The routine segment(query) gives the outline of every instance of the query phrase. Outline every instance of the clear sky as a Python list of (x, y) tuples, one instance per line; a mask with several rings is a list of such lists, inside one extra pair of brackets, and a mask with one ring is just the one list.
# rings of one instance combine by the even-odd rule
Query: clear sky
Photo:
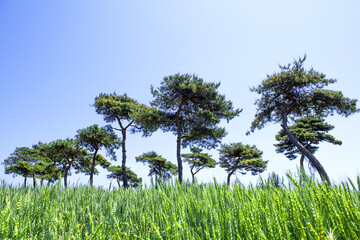
[[(261, 175), (266, 176), (272, 170), (282, 175), (288, 170), (295, 171), (299, 160), (290, 161), (274, 151), (275, 135), (281, 126), (271, 124), (262, 130), (246, 136), (256, 110), (254, 103), (257, 96), (249, 91), (249, 87), (259, 84), (266, 76), (278, 70), (278, 64), (286, 64), (307, 53), (306, 68), (312, 67), (339, 81), (330, 88), (342, 91), (348, 97), (360, 99), (360, 87), (358, 70), (360, 65), (360, 2), (356, 0), (333, 1), (329, 0), (310, 1), (280, 0), (247, 1), (235, 0), (224, 1), (202, 0), (155, 0), (119, 1), (111, 0), (68, 0), (56, 1), (0, 0), (0, 162), (7, 158), (16, 147), (31, 146), (39, 141), (46, 142), (75, 136), (77, 130), (96, 124), (102, 125), (106, 124), (90, 105), (99, 92), (125, 94), (147, 105), (152, 99), (150, 85), (158, 86), (164, 76), (180, 73), (194, 73), (208, 82), (222, 82), (219, 91), (232, 101), (236, 107), (244, 109), (239, 117), (224, 125), (229, 133), (222, 143), (240, 142), (254, 144), (264, 152), (263, 160), (269, 160), (268, 171)], [(330, 133), (343, 142), (342, 147), (323, 143), (316, 155), (334, 181), (345, 180), (360, 175), (359, 146), (359, 114), (344, 118), (334, 115), (326, 120), (336, 128)], [(148, 183), (148, 167), (135, 162), (135, 157), (152, 149), (176, 164), (176, 139), (174, 135), (159, 131), (149, 138), (142, 138), (140, 134), (127, 136), (128, 166)], [(199, 171), (198, 177), (200, 181), (209, 182), (215, 177), (220, 182), (226, 181), (226, 173), (222, 168)], [(0, 180), (16, 184), (23, 182), (23, 178), (4, 174), (4, 167), (0, 165)], [(94, 179), (95, 185), (108, 186), (110, 181), (106, 177), (106, 173), (102, 171)], [(70, 183), (88, 183), (88, 176), (74, 175), (70, 178)], [(257, 177), (238, 174), (240, 182), (256, 182)], [(189, 168), (184, 164), (184, 178), (190, 180)], [(216, 160), (218, 155), (215, 149), (210, 152)], [(121, 164), (121, 153), (119, 149), (117, 164)], [(184, 148), (183, 153), (190, 152)]]

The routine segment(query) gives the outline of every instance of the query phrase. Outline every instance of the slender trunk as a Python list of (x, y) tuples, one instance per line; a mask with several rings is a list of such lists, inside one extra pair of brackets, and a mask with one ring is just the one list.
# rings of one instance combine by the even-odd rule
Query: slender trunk
[(181, 129), (178, 130), (177, 145), (177, 155), (178, 171), (178, 179), (180, 184), (182, 183), (183, 179), (183, 169), (181, 155)]
[(26, 188), (27, 182), (27, 176), (25, 176), (24, 179), (24, 185)]
[(229, 173), (227, 177), (227, 185), (230, 186), (230, 178), (232, 174), (237, 170), (235, 169), (230, 172)]
[(122, 128), (122, 138), (123, 136), (122, 143), (122, 170), (123, 186), (124, 188), (128, 188), (129, 187), (128, 182), (126, 171), (126, 129)]
[(302, 154), (300, 160), (300, 170), (303, 171), (304, 171), (304, 166), (303, 165), (305, 156), (306, 155)]
[(181, 110), (184, 100), (185, 99), (182, 99), (179, 106), (178, 110), (176, 114), (177, 135), (177, 154), (178, 172), (178, 179), (180, 184), (182, 183), (183, 179), (183, 171), (181, 155), (181, 139), (182, 135), (181, 133), (180, 114)]
[(308, 150), (300, 143), (289, 129), (287, 125), (287, 115), (286, 111), (283, 106), (282, 111), (282, 123), (281, 125), (286, 134), (289, 138), (289, 139), (299, 150), (303, 155), (307, 157), (307, 158), (310, 162), (316, 169), (320, 176), (323, 181), (326, 181), (330, 183), (330, 180), (325, 170), (321, 164), (312, 153)]
[(98, 149), (96, 149), (93, 156), (93, 160), (90, 174), (90, 185), (93, 186), (93, 178), (94, 172), (96, 161), (96, 155), (98, 151)]
[(35, 189), (36, 185), (36, 178), (34, 174), (33, 175), (33, 186)]
[(193, 171), (194, 165), (190, 168), (190, 170), (192, 177), (192, 183), (196, 182), (195, 181), (195, 176), (194, 178), (195, 174)]
[(41, 181), (41, 187), (43, 187), (44, 178), (42, 178)]
[(65, 189), (68, 185), (67, 182), (68, 184), (67, 178), (68, 180), (68, 174), (70, 170), (70, 169), (72, 166), (71, 161), (67, 160), (71, 163), (70, 164), (66, 166), (66, 165), (64, 166), (65, 170), (64, 177), (64, 183)]
[(117, 181), (119, 189), (121, 187), (120, 180), (119, 178), (116, 179)]
[(67, 185), (67, 180), (68, 174), (68, 170), (65, 170), (64, 179), (64, 186), (66, 189)]

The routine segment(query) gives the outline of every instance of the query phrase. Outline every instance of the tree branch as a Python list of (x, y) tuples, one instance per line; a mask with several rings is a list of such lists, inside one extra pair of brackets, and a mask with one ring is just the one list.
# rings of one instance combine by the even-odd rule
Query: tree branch
[(135, 120), (132, 120), (125, 128), (125, 130), (132, 125), (132, 122), (133, 124)]

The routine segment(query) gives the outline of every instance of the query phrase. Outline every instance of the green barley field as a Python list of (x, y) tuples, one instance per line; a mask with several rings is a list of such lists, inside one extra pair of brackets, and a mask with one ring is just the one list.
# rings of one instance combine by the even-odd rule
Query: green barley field
[(304, 183), (296, 180), (289, 176), (289, 182), (286, 186), (276, 187), (267, 180), (258, 186), (249, 186), (235, 185), (231, 187), (215, 183), (206, 185), (186, 184), (180, 185), (176, 183), (161, 185), (155, 188), (107, 190), (99, 188), (85, 187), (71, 187), (67, 189), (57, 186), (32, 188), (14, 187), (4, 184), (0, 185), (0, 239), (257, 239), (360, 239), (360, 177), (356, 183), (350, 182), (332, 186), (325, 183), (317, 183), (310, 180)]

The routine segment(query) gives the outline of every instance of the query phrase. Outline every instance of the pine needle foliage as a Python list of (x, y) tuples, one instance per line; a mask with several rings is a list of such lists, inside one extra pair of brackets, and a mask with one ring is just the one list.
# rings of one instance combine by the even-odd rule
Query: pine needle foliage
[(304, 57), (293, 61), (291, 64), (280, 66), (280, 71), (268, 76), (257, 86), (250, 88), (251, 91), (261, 95), (255, 102), (257, 110), (249, 132), (253, 132), (257, 129), (262, 129), (267, 124), (272, 122), (276, 123), (280, 123), (282, 128), (289, 139), (317, 170), (323, 180), (330, 182), (330, 179), (322, 165), (314, 155), (300, 143), (289, 129), (288, 124), (289, 119), (295, 119), (310, 115), (322, 118), (326, 117), (335, 113), (347, 117), (360, 111), (357, 105), (358, 100), (345, 97), (341, 91), (327, 89), (328, 86), (335, 83), (336, 79), (326, 78), (326, 74), (315, 71), (312, 67), (309, 71), (304, 68), (304, 63), (306, 59), (306, 54)]
[(163, 179), (165, 180), (171, 178), (172, 175), (176, 175), (177, 171), (177, 166), (172, 163), (160, 155), (153, 151), (149, 151), (151, 152), (144, 153), (141, 155), (136, 157), (136, 161), (144, 163), (149, 165), (150, 170), (148, 175), (150, 176), (154, 176), (154, 174), (157, 179)]
[(178, 168), (178, 178), (180, 183), (182, 183), (183, 177), (183, 171), (181, 153), (181, 148), (196, 146), (209, 149), (216, 147), (220, 143), (222, 138), (227, 134), (224, 127), (219, 127), (219, 124), (222, 119), (229, 121), (240, 114), (242, 110), (234, 108), (232, 102), (225, 99), (225, 96), (220, 94), (218, 90), (220, 83), (207, 83), (201, 78), (194, 74), (178, 74), (164, 77), (158, 88), (151, 87), (151, 92), (154, 98), (150, 105), (157, 108), (163, 112), (163, 118), (159, 128), (165, 132), (173, 132), (177, 137), (177, 142), (176, 153)]
[(127, 132), (130, 131), (131, 133), (142, 132), (144, 136), (149, 136), (158, 129), (161, 117), (161, 113), (155, 108), (144, 105), (129, 97), (125, 94), (123, 95), (119, 95), (115, 93), (109, 94), (102, 93), (95, 98), (94, 106), (97, 113), (103, 116), (104, 120), (109, 123), (113, 123), (116, 122), (119, 126), (119, 128), (111, 127), (121, 132), (122, 138), (122, 171), (123, 187), (128, 187), (128, 183), (126, 171), (126, 161), (127, 157), (126, 152), (126, 148)]
[[(109, 179), (115, 179), (117, 182), (119, 187), (121, 186), (121, 182), (123, 182), (122, 167), (120, 166), (110, 166), (107, 170), (111, 173), (107, 175), (108, 180)], [(130, 168), (126, 168), (126, 173), (129, 186), (133, 187), (137, 187), (141, 185), (142, 179), (143, 178), (139, 178), (136, 173), (133, 172)]]
[(224, 168), (228, 174), (227, 179), (227, 184), (230, 185), (230, 178), (236, 171), (240, 171), (242, 174), (246, 174), (248, 171), (252, 173), (252, 175), (256, 175), (263, 172), (266, 169), (268, 161), (262, 160), (262, 156), (263, 152), (257, 149), (255, 145), (251, 146), (247, 144), (245, 145), (241, 143), (231, 143), (229, 144), (221, 144), (219, 151), (219, 163), (220, 167)]
[[(337, 145), (343, 144), (333, 136), (327, 133), (335, 128), (334, 126), (326, 123), (324, 119), (311, 116), (306, 116), (295, 120), (293, 125), (289, 126), (289, 130), (293, 133), (301, 144), (305, 147), (313, 154), (319, 149), (318, 144), (323, 141)], [(296, 147), (289, 139), (289, 137), (285, 134), (284, 130), (280, 130), (276, 137), (275, 137), (278, 142), (279, 143), (275, 144), (277, 153), (283, 153), (291, 160), (295, 159), (297, 154), (302, 154)]]
[[(333, 129), (334, 129), (334, 126), (326, 123), (324, 119), (313, 116), (306, 116), (295, 120), (293, 125), (289, 126), (290, 131), (305, 148), (313, 154), (319, 149), (318, 143), (322, 142), (326, 142), (331, 143), (335, 145), (340, 145), (343, 143), (339, 140), (335, 139), (335, 137), (327, 133)], [(305, 156), (290, 140), (288, 136), (282, 128), (275, 137), (278, 142), (277, 144), (274, 144), (277, 153), (284, 153), (285, 156), (291, 160), (295, 159), (297, 155), (301, 155), (300, 160), (300, 168), (304, 170), (303, 164)]]
[(195, 180), (195, 175), (201, 170), (205, 168), (214, 168), (217, 164), (215, 160), (207, 153), (203, 153), (201, 148), (195, 147), (191, 147), (193, 148), (190, 148), (191, 153), (183, 154), (182, 155), (184, 162), (187, 162), (190, 166), (190, 170), (192, 177), (192, 181), (194, 184)]

